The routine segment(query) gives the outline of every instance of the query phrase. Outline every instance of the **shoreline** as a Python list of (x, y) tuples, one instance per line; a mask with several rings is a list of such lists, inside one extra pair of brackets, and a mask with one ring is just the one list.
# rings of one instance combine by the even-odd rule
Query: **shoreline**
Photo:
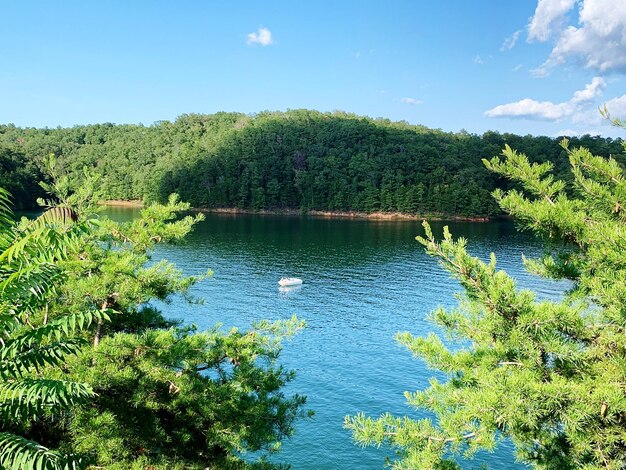
[[(272, 215), (294, 217), (306, 216), (318, 218), (335, 219), (357, 219), (377, 221), (389, 220), (390, 221), (419, 221), (423, 220), (446, 221), (488, 222), (494, 220), (494, 217), (484, 216), (463, 216), (432, 214), (412, 214), (397, 212), (383, 212), (379, 211), (370, 213), (355, 211), (326, 211), (314, 210), (303, 212), (297, 209), (264, 209), (258, 210), (234, 208), (192, 208), (190, 209), (195, 212), (211, 213), (227, 215)], [(137, 200), (108, 200), (99, 202), (100, 205), (115, 207), (139, 208), (144, 207), (143, 201)]]
[(144, 203), (140, 200), (106, 200), (104, 201), (99, 201), (98, 204), (104, 206), (119, 207), (123, 207), (144, 208)]
[(256, 211), (250, 209), (228, 208), (191, 208), (195, 211), (210, 213), (234, 215), (242, 214), (249, 215), (273, 215), (294, 217), (295, 216), (305, 216), (318, 218), (335, 219), (361, 219), (377, 221), (385, 220), (396, 221), (400, 220), (409, 221), (420, 221), (425, 219), (435, 221), (459, 221), (482, 222), (488, 222), (494, 219), (487, 216), (460, 216), (433, 214), (410, 214), (398, 212), (381, 212), (379, 211), (370, 213), (355, 211), (327, 211), (313, 210), (305, 212), (295, 209), (264, 209)]

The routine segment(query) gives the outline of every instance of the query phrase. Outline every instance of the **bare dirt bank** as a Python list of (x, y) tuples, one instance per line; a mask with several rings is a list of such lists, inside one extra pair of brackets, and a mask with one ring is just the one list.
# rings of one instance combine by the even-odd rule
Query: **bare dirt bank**
[[(396, 212), (376, 212), (370, 213), (355, 211), (323, 211), (313, 210), (305, 212), (297, 209), (267, 209), (257, 210), (234, 208), (192, 208), (192, 210), (202, 212), (234, 215), (239, 214), (271, 215), (294, 216), (309, 216), (323, 218), (340, 218), (357, 219), (380, 220), (435, 220), (450, 221), (454, 220), (461, 221), (486, 222), (490, 221), (491, 217), (476, 217), (452, 215), (440, 214), (412, 214)], [(127, 207), (144, 207), (143, 201), (138, 200), (110, 200), (100, 202), (101, 205)]]
[(323, 211), (313, 210), (305, 212), (295, 209), (253, 210), (234, 208), (201, 208), (193, 210), (210, 213), (231, 214), (252, 214), (263, 215), (308, 216), (323, 218), (341, 218), (358, 219), (381, 220), (447, 220), (471, 221), (480, 222), (487, 222), (492, 219), (488, 217), (479, 217), (457, 216), (441, 214), (411, 214), (395, 212), (376, 212), (370, 213), (354, 211)]
[(139, 200), (108, 200), (104, 201), (99, 202), (100, 205), (111, 206), (134, 207), (143, 207), (144, 205), (143, 201)]

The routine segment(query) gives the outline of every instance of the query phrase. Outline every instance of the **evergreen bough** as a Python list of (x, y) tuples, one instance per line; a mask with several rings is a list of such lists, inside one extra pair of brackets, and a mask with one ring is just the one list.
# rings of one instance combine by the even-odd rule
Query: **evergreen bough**
[(153, 204), (141, 210), (139, 216), (128, 222), (116, 222), (105, 217), (97, 217), (98, 177), (86, 171), (83, 185), (75, 189), (66, 176), (56, 172), (54, 158), (49, 158), (48, 165), (51, 183), (42, 185), (56, 200), (40, 202), (51, 207), (37, 222), (78, 220), (77, 226), (91, 213), (88, 230), (81, 233), (58, 265), (64, 276), (55, 283), (55, 295), (49, 295), (32, 311), (31, 324), (53, 325), (80, 312), (97, 312), (101, 315), (89, 325), (85, 323), (72, 358), (68, 357), (61, 369), (45, 362), (43, 373), (51, 379), (89, 384), (92, 396), (87, 403), (73, 402), (63, 413), (50, 415), (26, 432), (23, 437), (41, 436), (42, 443), (53, 442), (56, 449), (84, 456), (77, 466), (116, 469), (272, 469), (282, 467), (267, 461), (267, 457), (280, 449), (282, 440), (294, 434), (294, 421), (304, 415), (305, 396), (285, 394), (283, 388), (295, 375), (278, 363), (282, 340), (289, 338), (303, 328), (304, 323), (296, 318), (275, 322), (261, 322), (246, 331), (216, 327), (203, 332), (166, 317), (152, 302), (169, 302), (175, 294), (192, 302), (202, 302), (189, 293), (193, 285), (205, 276), (187, 276), (166, 260), (152, 261), (154, 250), (158, 243), (179, 243), (204, 216), (200, 214), (179, 216), (190, 208), (173, 193), (165, 204)]
[(375, 420), (362, 414), (346, 418), (346, 426), (360, 445), (389, 445), (397, 451), (398, 458), (389, 464), (397, 469), (458, 468), (459, 459), (470, 457), (480, 450), (494, 451), (499, 441), (507, 437), (515, 444), (517, 459), (539, 469), (622, 469), (626, 467), (626, 180), (624, 169), (612, 158), (595, 157), (585, 148), (570, 149), (566, 139), (561, 144), (568, 154), (573, 177), (571, 186), (551, 176), (551, 163), (536, 164), (507, 146), (500, 157), (483, 161), (488, 169), (515, 182), (518, 189), (493, 193), (501, 208), (517, 220), (521, 229), (531, 231), (545, 239), (547, 250), (541, 260), (523, 260), (530, 271), (547, 278), (571, 280), (572, 287), (563, 300), (538, 300), (533, 291), (517, 289), (515, 281), (503, 271), (498, 271), (494, 254), (488, 264), (468, 254), (465, 239), (454, 240), (446, 227), (442, 241), (437, 241), (425, 221), (425, 237), (416, 237), (460, 283), (464, 289), (458, 308), (434, 310), (430, 318), (457, 344), (450, 347), (434, 334), (422, 338), (399, 332), (396, 339), (430, 367), (445, 372), (447, 381), (431, 380), (429, 389), (406, 394), (408, 404), (434, 414), (437, 420), (397, 417), (387, 414)]

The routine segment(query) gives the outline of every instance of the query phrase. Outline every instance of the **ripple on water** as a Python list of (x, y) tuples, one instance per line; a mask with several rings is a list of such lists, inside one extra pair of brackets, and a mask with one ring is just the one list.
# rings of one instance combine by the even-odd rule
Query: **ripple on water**
[[(403, 392), (428, 387), (428, 378), (442, 374), (429, 370), (392, 339), (397, 331), (407, 331), (420, 336), (437, 329), (425, 319), (427, 314), (439, 305), (455, 305), (453, 295), (460, 287), (413, 238), (423, 232), (419, 224), (411, 222), (382, 222), (243, 216), (235, 218), (209, 214), (184, 245), (160, 248), (156, 257), (164, 257), (175, 263), (188, 274), (203, 273), (210, 267), (215, 273), (213, 278), (194, 286), (193, 293), (206, 299), (205, 305), (188, 305), (178, 299), (165, 307), (167, 315), (207, 328), (220, 321), (226, 326), (246, 327), (256, 320), (287, 318), (294, 313), (307, 321), (308, 328), (285, 346), (280, 362), (297, 371), (297, 377), (287, 388), (288, 392), (308, 395), (308, 407), (316, 412), (315, 418), (298, 422), (296, 435), (285, 443), (276, 461), (291, 463), (294, 469), (381, 469), (389, 452), (385, 449), (358, 449), (342, 426), (344, 416), (362, 411), (373, 416), (389, 411), (397, 415), (426, 416), (405, 406)], [(470, 252), (484, 260), (495, 250), (500, 266), (517, 279), (520, 286), (538, 290), (541, 298), (553, 298), (560, 295), (565, 285), (536, 279), (523, 270), (521, 255), (536, 256), (541, 253), (539, 242), (516, 232), (509, 223), (450, 223), (452, 234), (467, 237)], [(495, 454), (481, 454), (471, 467), (483, 462), (495, 467), (524, 468), (514, 462), (511, 446), (505, 443)], [(283, 275), (295, 275), (304, 279), (304, 285), (294, 289), (280, 289), (276, 281)], [(443, 224), (434, 223), (434, 234), (440, 234)]]

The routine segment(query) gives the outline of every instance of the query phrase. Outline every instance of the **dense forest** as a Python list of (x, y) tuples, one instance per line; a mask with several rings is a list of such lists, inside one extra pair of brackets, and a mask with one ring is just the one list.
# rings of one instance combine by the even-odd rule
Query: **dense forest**
[[(105, 198), (162, 202), (174, 191), (195, 207), (227, 207), (256, 210), (279, 209), (414, 213), (465, 216), (485, 216), (501, 213), (490, 194), (497, 186), (507, 190), (510, 183), (486, 170), (481, 160), (499, 154), (506, 143), (526, 154), (532, 162), (553, 161), (557, 177), (569, 178), (567, 154), (559, 144), (560, 138), (521, 136), (492, 132), (476, 135), (465, 132), (451, 133), (384, 119), (373, 119), (340, 112), (324, 113), (307, 110), (293, 110), (285, 112), (264, 112), (252, 115), (238, 113), (196, 114), (182, 115), (175, 122), (159, 121), (150, 126), (102, 124), (51, 129), (19, 128), (12, 125), (0, 125), (0, 185), (12, 193), (17, 208), (33, 207), (41, 192), (37, 182), (43, 178), (42, 166), (48, 155), (55, 154), (58, 169), (67, 174), (74, 185), (81, 184), (85, 167), (101, 175)], [(570, 140), (573, 147), (583, 146), (599, 156), (620, 155), (622, 151), (620, 139), (584, 136)]]

